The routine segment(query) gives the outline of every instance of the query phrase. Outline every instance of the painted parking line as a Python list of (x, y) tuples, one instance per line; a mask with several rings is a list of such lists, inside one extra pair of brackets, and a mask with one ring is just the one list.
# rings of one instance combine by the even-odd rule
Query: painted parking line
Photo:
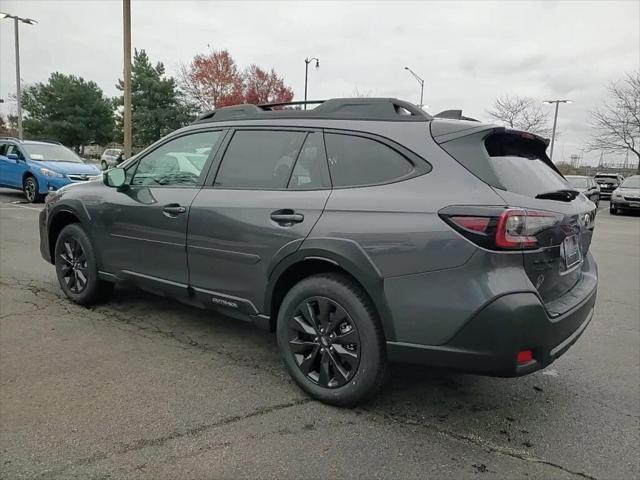
[(38, 208), (25, 205), (13, 204), (4, 204), (7, 206), (1, 205), (0, 204), (0, 209), (3, 210), (8, 210), (23, 209), (36, 211), (40, 212), (43, 208)]

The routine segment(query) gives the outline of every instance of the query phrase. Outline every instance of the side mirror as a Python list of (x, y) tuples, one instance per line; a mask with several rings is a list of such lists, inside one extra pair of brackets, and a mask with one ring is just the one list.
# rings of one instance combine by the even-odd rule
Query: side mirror
[(107, 186), (115, 188), (120, 188), (124, 186), (126, 181), (126, 171), (122, 168), (114, 168), (105, 172), (103, 175), (104, 182)]
[(9, 153), (7, 156), (8, 159), (13, 160), (17, 162), (19, 159), (18, 155), (14, 153)]

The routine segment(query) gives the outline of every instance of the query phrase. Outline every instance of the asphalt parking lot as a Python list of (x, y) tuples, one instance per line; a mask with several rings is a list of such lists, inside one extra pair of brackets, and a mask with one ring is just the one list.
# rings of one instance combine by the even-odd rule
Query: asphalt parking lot
[(281, 368), (274, 337), (246, 324), (137, 291), (117, 290), (111, 302), (89, 310), (67, 302), (57, 284), (53, 268), (40, 258), (36, 219), (41, 206), (21, 204), (22, 194), (0, 189), (0, 478), (342, 478), (638, 478), (640, 434), (640, 216), (610, 216), (607, 202), (601, 202), (592, 249), (600, 268), (600, 284), (595, 317), (580, 341), (564, 356), (546, 370), (520, 379), (485, 378), (399, 365), (393, 367), (391, 381), (375, 401), (352, 410), (335, 409), (305, 398)]

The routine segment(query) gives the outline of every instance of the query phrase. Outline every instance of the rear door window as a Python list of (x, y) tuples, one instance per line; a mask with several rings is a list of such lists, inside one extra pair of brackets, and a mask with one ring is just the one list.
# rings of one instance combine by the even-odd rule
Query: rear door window
[(328, 170), (323, 138), (321, 131), (309, 133), (299, 154), (289, 181), (288, 189), (293, 190), (314, 190), (328, 188), (331, 186)]
[(214, 183), (216, 188), (251, 189), (274, 189), (285, 190), (291, 176), (292, 170), (306, 136), (306, 132), (300, 131), (256, 130), (237, 130), (234, 135), (226, 150)]
[(388, 146), (370, 138), (347, 134), (326, 133), (325, 140), (332, 183), (334, 187), (349, 187), (371, 185), (394, 182), (410, 175), (414, 172), (414, 166), (407, 158)]

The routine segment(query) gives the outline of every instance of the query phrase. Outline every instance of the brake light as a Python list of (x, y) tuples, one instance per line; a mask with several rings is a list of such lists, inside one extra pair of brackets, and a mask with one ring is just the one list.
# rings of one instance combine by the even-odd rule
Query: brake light
[(495, 241), (497, 247), (507, 249), (527, 249), (534, 248), (538, 245), (536, 238), (528, 234), (527, 229), (527, 214), (524, 210), (516, 209), (510, 209), (503, 212), (499, 218), (496, 232)]
[[(448, 214), (447, 208), (440, 212), (440, 216), (463, 235), (478, 245), (489, 249), (500, 250), (520, 250), (535, 249), (539, 247), (537, 235), (546, 230), (561, 223), (564, 217), (563, 215), (550, 212), (517, 208), (481, 207), (450, 207), (455, 211)], [(465, 210), (478, 215), (469, 215), (461, 214)]]

